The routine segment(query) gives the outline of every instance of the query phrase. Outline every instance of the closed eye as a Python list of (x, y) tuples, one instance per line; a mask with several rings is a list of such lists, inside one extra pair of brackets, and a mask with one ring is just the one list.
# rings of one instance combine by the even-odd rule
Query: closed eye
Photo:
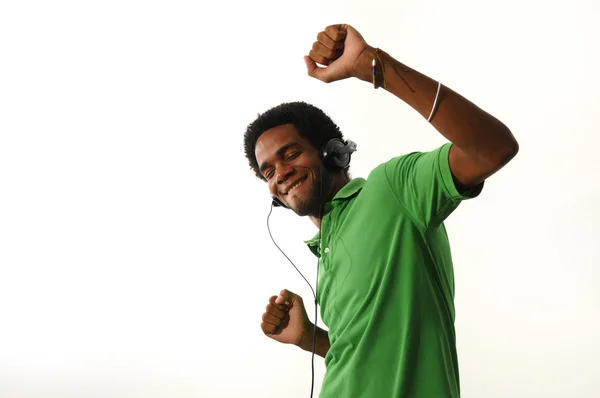
[(269, 169), (264, 175), (264, 176), (267, 180), (273, 177), (274, 173), (272, 169)]
[[(303, 152), (298, 150), (296, 151), (287, 152), (283, 159), (287, 162), (295, 159)], [(274, 175), (274, 168), (270, 167), (264, 171), (263, 175), (267, 180), (271, 179)]]
[(287, 156), (286, 155), (286, 160), (292, 160), (296, 158), (300, 155), (300, 151), (295, 151), (297, 152), (293, 152)]

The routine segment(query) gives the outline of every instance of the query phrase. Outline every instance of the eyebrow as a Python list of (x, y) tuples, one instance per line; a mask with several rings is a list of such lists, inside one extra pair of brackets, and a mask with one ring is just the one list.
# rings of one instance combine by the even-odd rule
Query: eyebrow
[[(280, 147), (276, 152), (276, 156), (278, 157), (282, 157), (285, 153), (287, 151), (292, 147), (301, 146), (300, 143), (296, 142), (290, 142)], [(269, 162), (265, 162), (260, 165), (259, 170), (260, 173), (263, 174), (264, 170), (269, 167), (271, 166)]]

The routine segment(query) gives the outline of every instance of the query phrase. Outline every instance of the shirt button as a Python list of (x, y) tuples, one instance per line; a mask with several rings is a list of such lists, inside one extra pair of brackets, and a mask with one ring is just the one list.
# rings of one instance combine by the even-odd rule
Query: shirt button
[(329, 248), (325, 248), (324, 251), (325, 253), (329, 253), (330, 249), (329, 251)]

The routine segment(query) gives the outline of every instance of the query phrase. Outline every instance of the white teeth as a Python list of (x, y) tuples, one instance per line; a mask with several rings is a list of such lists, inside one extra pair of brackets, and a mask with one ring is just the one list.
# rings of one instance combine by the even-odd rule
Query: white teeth
[(291, 193), (292, 191), (300, 185), (301, 185), (303, 181), (301, 181), (297, 183), (288, 190), (287, 194)]

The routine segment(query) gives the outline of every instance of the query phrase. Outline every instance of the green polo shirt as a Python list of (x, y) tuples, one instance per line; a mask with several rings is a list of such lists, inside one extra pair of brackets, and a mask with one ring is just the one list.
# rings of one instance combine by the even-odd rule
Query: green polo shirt
[(430, 152), (417, 152), (394, 158), (376, 167), (366, 179), (356, 178), (343, 187), (327, 205), (327, 212), (322, 221), (322, 245), (320, 249), (318, 235), (306, 242), (313, 253), (320, 258), (317, 296), (323, 321), (327, 325), (331, 347), (325, 358), (326, 371), (320, 394), (320, 398), (454, 398), (460, 395), (459, 376), (454, 325), (454, 280), (450, 246), (443, 222), (458, 206), (461, 201), (479, 195), (484, 183), (462, 195), (455, 189), (448, 161), (448, 153), (452, 144), (448, 143)]

